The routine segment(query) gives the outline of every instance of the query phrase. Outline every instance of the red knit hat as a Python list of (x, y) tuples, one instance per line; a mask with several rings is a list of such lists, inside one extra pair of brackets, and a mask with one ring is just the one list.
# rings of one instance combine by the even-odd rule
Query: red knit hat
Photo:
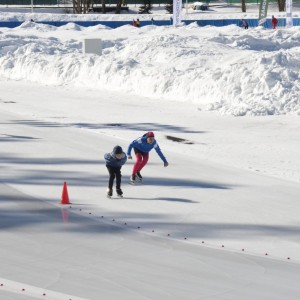
[(148, 132), (147, 135), (147, 137), (154, 137), (154, 133), (152, 132)]

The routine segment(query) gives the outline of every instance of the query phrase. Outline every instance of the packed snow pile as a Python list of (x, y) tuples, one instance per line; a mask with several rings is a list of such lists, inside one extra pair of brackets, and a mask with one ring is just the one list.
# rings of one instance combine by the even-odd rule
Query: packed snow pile
[[(300, 113), (299, 91), (300, 87), (300, 33), (298, 28), (269, 30), (260, 27), (247, 30), (233, 25), (225, 27), (198, 27), (196, 23), (176, 28), (169, 26), (145, 26), (138, 29), (128, 25), (113, 29), (100, 25), (86, 28), (70, 23), (65, 26), (57, 27), (30, 22), (26, 22), (14, 29), (0, 28), (0, 76), (15, 80), (26, 80), (48, 85), (71, 85), (99, 89), (112, 89), (132, 94), (139, 94), (160, 99), (193, 103), (203, 110), (216, 110), (224, 114), (229, 114), (238, 116)], [(82, 43), (84, 38), (98, 38), (102, 40), (103, 56), (83, 55)]]

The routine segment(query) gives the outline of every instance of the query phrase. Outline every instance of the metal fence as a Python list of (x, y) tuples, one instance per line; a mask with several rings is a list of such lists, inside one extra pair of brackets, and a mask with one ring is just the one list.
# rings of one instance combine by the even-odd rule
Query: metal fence
[[(64, 6), (68, 7), (72, 5), (73, 1), (71, 0), (33, 0), (33, 4), (36, 6), (59, 6), (64, 7)], [(4, 5), (7, 6), (11, 5), (18, 6), (25, 6), (31, 5), (31, 0), (0, 0), (0, 5)], [(207, 2), (210, 6), (223, 5), (240, 4), (242, 0), (225, 0), (221, 2), (217, 0), (199, 0), (197, 1), (203, 2)], [(123, 4), (128, 5), (141, 5), (145, 2), (142, 0), (123, 0)], [(155, 5), (159, 5), (164, 6), (169, 0), (152, 0), (151, 3)], [(261, 0), (246, 0), (246, 4), (259, 4)], [(106, 5), (117, 5), (117, 0), (106, 0)], [(183, 4), (196, 2), (197, 0), (182, 0)], [(93, 3), (97, 5), (101, 5), (101, 0), (94, 0)], [(277, 0), (269, 0), (269, 3), (277, 3)], [(293, 0), (293, 3), (300, 3), (300, 0)]]
[[(64, 6), (70, 5), (72, 4), (72, 0), (33, 0), (33, 4), (36, 6), (59, 6), (57, 5)], [(31, 0), (0, 0), (0, 5), (4, 5), (9, 6), (9, 5), (20, 6), (26, 6), (31, 5)]]
[[(54, 5), (65, 6), (63, 5), (69, 6), (73, 4), (73, 0), (33, 0), (33, 4), (36, 5)], [(0, 5), (7, 5), (5, 6), (14, 5), (31, 5), (31, 0), (0, 0)], [(123, 0), (123, 4), (130, 5), (141, 5), (143, 4), (143, 0)], [(152, 0), (151, 3), (155, 5), (162, 5), (162, 6), (166, 4), (168, 0)], [(107, 0), (105, 1), (107, 5), (115, 5), (117, 4), (117, 0)], [(97, 5), (101, 5), (103, 1), (99, 0), (94, 0), (93, 3)], [(184, 4), (185, 3), (187, 2), (192, 3), (196, 1), (188, 0), (189, 1), (183, 0)]]
[[(226, 3), (231, 4), (241, 4), (241, 0), (226, 0)], [(260, 0), (246, 0), (246, 5), (249, 4), (260, 4)], [(278, 0), (270, 0), (267, 2), (272, 3), (278, 3)], [(296, 3), (300, 3), (300, 0), (293, 0), (294, 5)]]

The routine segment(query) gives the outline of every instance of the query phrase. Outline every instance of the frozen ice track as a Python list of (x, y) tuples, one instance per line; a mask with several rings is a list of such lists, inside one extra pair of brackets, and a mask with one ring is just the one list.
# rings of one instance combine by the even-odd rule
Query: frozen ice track
[(15, 293), (16, 297), (11, 299), (30, 300), (24, 293), (27, 289), (36, 299), (49, 299), (47, 295), (53, 294), (52, 299), (82, 299), (97, 300), (100, 294), (104, 299), (222, 299), (282, 299), (296, 300), (299, 294), (300, 265), (291, 263), (279, 262), (268, 259), (210, 249), (136, 233), (135, 231), (124, 229), (75, 214), (71, 212), (66, 220), (63, 215), (61, 209), (46, 202), (31, 198), (6, 185), (0, 184), (0, 207), (1, 247), (0, 251), (1, 275), (4, 285), (0, 291), (0, 297)]

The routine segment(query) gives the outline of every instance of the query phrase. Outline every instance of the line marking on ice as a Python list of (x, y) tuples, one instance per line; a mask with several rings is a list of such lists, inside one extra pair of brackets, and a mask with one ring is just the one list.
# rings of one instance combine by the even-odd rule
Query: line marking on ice
[(30, 297), (28, 296), (33, 297), (37, 299), (41, 299), (62, 300), (90, 300), (88, 299), (66, 294), (46, 289), (45, 289), (30, 285), (15, 281), (10, 280), (3, 278), (0, 277), (0, 291), (5, 291), (17, 294), (21, 294)]

